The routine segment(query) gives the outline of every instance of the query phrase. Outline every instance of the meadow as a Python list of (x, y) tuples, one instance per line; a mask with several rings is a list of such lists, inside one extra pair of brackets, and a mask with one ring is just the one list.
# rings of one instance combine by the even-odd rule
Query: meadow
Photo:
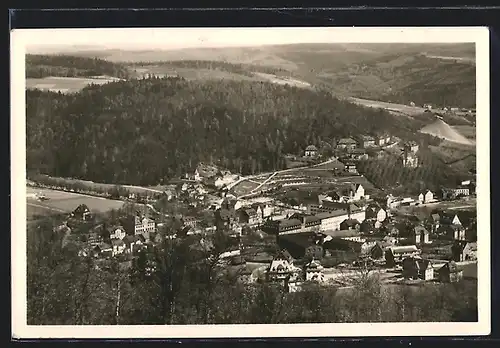
[(118, 209), (125, 205), (123, 201), (114, 200), (98, 197), (89, 196), (81, 194), (47, 189), (38, 189), (27, 187), (27, 195), (38, 193), (46, 196), (49, 200), (41, 201), (27, 196), (27, 211), (28, 219), (37, 215), (47, 215), (63, 213), (70, 213), (80, 205), (83, 204), (87, 205), (92, 212), (105, 212), (114, 209)]
[(390, 111), (394, 111), (411, 116), (416, 115), (422, 114), (425, 110), (424, 108), (420, 107), (401, 104), (390, 103), (381, 101), (372, 100), (356, 98), (349, 98), (350, 101), (356, 104), (361, 105), (367, 107), (376, 108), (380, 108), (385, 109)]
[(75, 93), (79, 91), (87, 86), (91, 84), (103, 84), (115, 81), (115, 78), (109, 78), (105, 77), (101, 78), (90, 78), (68, 77), (47, 77), (43, 78), (26, 78), (26, 88), (33, 89), (49, 90), (49, 91), (65, 93)]

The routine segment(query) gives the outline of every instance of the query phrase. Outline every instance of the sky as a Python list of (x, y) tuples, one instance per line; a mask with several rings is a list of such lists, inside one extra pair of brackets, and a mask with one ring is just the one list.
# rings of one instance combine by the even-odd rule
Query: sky
[(209, 47), (236, 47), (302, 43), (367, 42), (413, 42), (417, 43), (440, 42), (472, 42), (476, 40), (477, 32), (482, 28), (379, 28), (362, 28), (346, 27), (342, 28), (326, 27), (296, 28), (125, 28), (103, 29), (99, 28), (85, 29), (21, 29), (13, 31), (13, 40), (22, 39), (28, 50), (59, 47), (86, 46), (127, 49), (173, 49)]

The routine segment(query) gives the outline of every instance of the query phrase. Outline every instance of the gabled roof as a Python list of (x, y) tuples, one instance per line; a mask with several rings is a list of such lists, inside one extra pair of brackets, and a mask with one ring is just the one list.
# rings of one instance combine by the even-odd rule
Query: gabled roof
[(356, 144), (356, 141), (354, 139), (350, 138), (343, 138), (338, 141), (338, 144)]
[(79, 205), (73, 212), (73, 213), (80, 214), (88, 212), (90, 212), (90, 211), (87, 205), (83, 204)]
[(446, 263), (437, 271), (449, 270), (450, 273), (457, 273), (461, 271), (461, 270), (458, 266), (454, 261), (451, 261)]
[(306, 269), (311, 270), (318, 270), (323, 269), (323, 267), (319, 261), (314, 259), (310, 261), (310, 262), (305, 265)]
[(275, 260), (278, 259), (284, 259), (288, 261), (292, 260), (293, 259), (290, 253), (285, 249), (283, 249), (279, 251), (278, 252), (274, 258)]
[(241, 208), (243, 209), (239, 209), (244, 212), (250, 217), (258, 216), (257, 215), (257, 211), (255, 209), (247, 208)]
[(354, 219), (347, 219), (343, 221), (342, 224), (345, 225), (349, 226), (349, 227), (358, 225), (359, 224), (361, 223), (358, 220)]
[(387, 248), (391, 250), (393, 254), (411, 252), (417, 252), (418, 250), (418, 248), (414, 245), (411, 245), (407, 246), (395, 246)]
[(308, 145), (310, 146), (307, 146), (305, 150), (308, 151), (316, 151), (319, 150), (315, 147), (317, 146), (312, 145)]
[(418, 225), (419, 226), (415, 226), (414, 229), (415, 234), (429, 234), (429, 232), (425, 227)]

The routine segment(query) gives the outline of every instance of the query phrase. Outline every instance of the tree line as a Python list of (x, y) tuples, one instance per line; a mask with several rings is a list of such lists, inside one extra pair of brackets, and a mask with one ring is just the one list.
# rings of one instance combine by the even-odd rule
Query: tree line
[(60, 77), (82, 77), (99, 76), (103, 75), (126, 79), (130, 77), (130, 71), (126, 66), (97, 58), (81, 57), (66, 55), (38, 55), (26, 54), (26, 78), (41, 78), (53, 76)]
[[(465, 282), (454, 284), (436, 284), (419, 287), (401, 287), (385, 288), (377, 278), (362, 272), (350, 290), (340, 290), (332, 286), (323, 287), (313, 283), (305, 284), (301, 292), (287, 293), (282, 285), (267, 283), (246, 284), (238, 281), (239, 271), (229, 271), (218, 262), (218, 257), (228, 244), (227, 236), (219, 234), (204, 237), (203, 241), (198, 238), (166, 239), (134, 260), (131, 268), (123, 268), (121, 263), (111, 260), (103, 263), (91, 257), (77, 255), (80, 246), (74, 243), (62, 244), (63, 234), (54, 229), (58, 223), (54, 218), (47, 218), (28, 227), (27, 272), (27, 316), (29, 325), (118, 325), (209, 324), (255, 324), (353, 322), (400, 322), (477, 321), (477, 284)], [(167, 235), (173, 231), (167, 226), (161, 233)]]
[(164, 78), (152, 77), (90, 86), (73, 95), (35, 90), (27, 90), (27, 160), (28, 170), (61, 177), (85, 178), (92, 181), (145, 185), (156, 184), (194, 170), (199, 161), (217, 164), (236, 172), (248, 174), (285, 168), (285, 153), (301, 154), (307, 145), (329, 142), (334, 138), (386, 131), (397, 136), (414, 135), (420, 124), (409, 119), (395, 116), (384, 111), (364, 108), (336, 98), (327, 90), (314, 91), (262, 82), (217, 80), (203, 81), (190, 81), (180, 78)]

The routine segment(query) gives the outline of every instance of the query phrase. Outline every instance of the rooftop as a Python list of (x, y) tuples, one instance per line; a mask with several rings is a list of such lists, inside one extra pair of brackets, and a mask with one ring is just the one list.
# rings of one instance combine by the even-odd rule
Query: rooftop
[(356, 141), (354, 139), (350, 138), (343, 138), (339, 140), (338, 144), (356, 144)]

